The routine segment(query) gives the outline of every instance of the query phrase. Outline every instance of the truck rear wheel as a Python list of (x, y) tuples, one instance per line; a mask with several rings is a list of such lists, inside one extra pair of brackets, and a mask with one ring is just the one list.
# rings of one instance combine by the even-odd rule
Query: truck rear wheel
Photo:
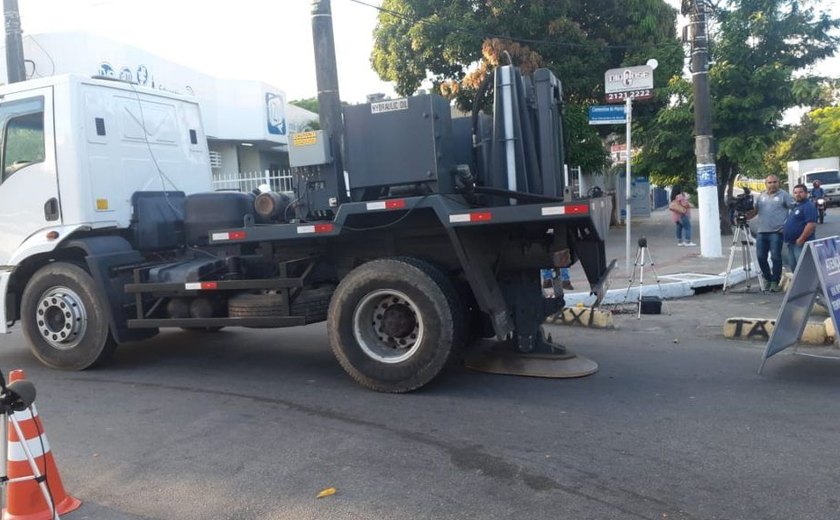
[(100, 299), (93, 279), (86, 271), (77, 265), (63, 262), (56, 262), (44, 266), (33, 275), (26, 287), (22, 296), (21, 313), (22, 326), (33, 353), (41, 362), (52, 368), (67, 370), (84, 370), (105, 361), (115, 350), (116, 344), (110, 333), (105, 303)]
[(463, 310), (454, 289), (446, 276), (430, 264), (414, 258), (391, 258), (371, 261), (350, 272), (339, 285), (330, 303), (327, 326), (330, 343), (334, 354), (343, 368), (360, 384), (376, 391), (398, 393), (412, 391), (426, 384), (439, 374), (449, 359), (454, 347), (463, 342), (463, 330), (458, 321), (463, 319)]

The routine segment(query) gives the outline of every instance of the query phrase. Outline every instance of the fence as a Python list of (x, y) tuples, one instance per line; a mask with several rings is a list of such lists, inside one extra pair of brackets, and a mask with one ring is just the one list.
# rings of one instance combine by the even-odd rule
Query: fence
[(264, 170), (266, 171), (242, 172), (223, 174), (213, 174), (213, 186), (215, 191), (231, 191), (250, 192), (262, 185), (266, 184), (270, 186), (273, 191), (284, 193), (288, 193), (293, 192), (293, 177), (290, 171), (281, 170), (277, 171)]

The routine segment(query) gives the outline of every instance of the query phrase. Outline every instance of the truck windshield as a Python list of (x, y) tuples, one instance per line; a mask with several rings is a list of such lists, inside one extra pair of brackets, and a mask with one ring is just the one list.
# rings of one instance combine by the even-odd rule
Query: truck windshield
[(806, 184), (812, 184), (815, 180), (819, 180), (823, 184), (840, 184), (840, 175), (837, 170), (828, 170), (826, 171), (814, 172), (806, 174)]

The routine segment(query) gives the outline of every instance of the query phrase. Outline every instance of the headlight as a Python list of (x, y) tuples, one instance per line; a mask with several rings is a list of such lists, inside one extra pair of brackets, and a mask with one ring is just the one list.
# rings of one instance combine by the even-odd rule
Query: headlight
[(818, 204), (825, 204), (825, 199), (823, 198), (818, 198), (817, 201)]

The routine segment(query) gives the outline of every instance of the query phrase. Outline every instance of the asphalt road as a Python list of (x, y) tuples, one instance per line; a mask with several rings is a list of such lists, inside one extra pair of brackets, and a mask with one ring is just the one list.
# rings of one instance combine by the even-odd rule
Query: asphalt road
[[(569, 346), (600, 363), (599, 373), (583, 379), (554, 380), (487, 375), (454, 367), (425, 389), (408, 395), (382, 395), (358, 387), (331, 356), (322, 325), (286, 330), (232, 330), (206, 335), (177, 331), (119, 349), (107, 367), (84, 372), (58, 372), (41, 367), (30, 355), (19, 332), (0, 338), (0, 369), (24, 368), (38, 389), (38, 406), (67, 489), (85, 505), (65, 518), (100, 520), (173, 519), (600, 519), (824, 519), (840, 517), (840, 454), (840, 361), (781, 355), (770, 360), (763, 376), (756, 375), (763, 345), (723, 340), (720, 327), (727, 316), (776, 312), (782, 295), (709, 294), (669, 303), (672, 316), (618, 316), (618, 329), (610, 331), (571, 329), (556, 331)], [(334, 496), (316, 500), (316, 493), (329, 486), (338, 489)]]

